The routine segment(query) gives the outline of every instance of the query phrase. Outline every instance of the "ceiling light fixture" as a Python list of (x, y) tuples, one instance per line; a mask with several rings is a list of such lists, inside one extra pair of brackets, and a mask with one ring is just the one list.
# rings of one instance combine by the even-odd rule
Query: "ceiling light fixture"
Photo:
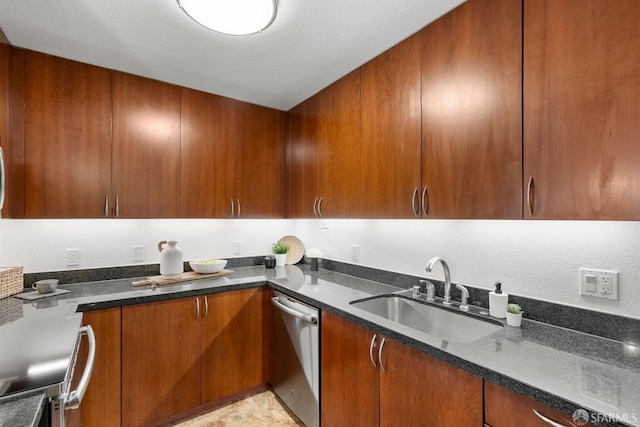
[(258, 33), (270, 26), (275, 19), (277, 11), (277, 0), (176, 0), (180, 8), (192, 19), (202, 25), (217, 32), (232, 35), (246, 35)]

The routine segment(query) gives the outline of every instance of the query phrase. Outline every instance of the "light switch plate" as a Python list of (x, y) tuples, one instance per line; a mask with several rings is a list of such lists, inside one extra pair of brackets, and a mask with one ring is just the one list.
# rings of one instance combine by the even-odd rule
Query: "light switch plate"
[(590, 269), (586, 268), (580, 268), (580, 293), (583, 295), (587, 295), (595, 297), (616, 300), (618, 300), (618, 272), (611, 270)]

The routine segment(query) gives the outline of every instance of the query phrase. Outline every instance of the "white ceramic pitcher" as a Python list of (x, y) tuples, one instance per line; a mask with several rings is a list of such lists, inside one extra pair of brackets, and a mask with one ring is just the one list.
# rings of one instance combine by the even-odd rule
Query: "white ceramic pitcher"
[(158, 249), (160, 252), (160, 274), (166, 278), (177, 278), (181, 276), (184, 270), (183, 257), (183, 251), (177, 247), (177, 241), (173, 240), (161, 241), (158, 244)]

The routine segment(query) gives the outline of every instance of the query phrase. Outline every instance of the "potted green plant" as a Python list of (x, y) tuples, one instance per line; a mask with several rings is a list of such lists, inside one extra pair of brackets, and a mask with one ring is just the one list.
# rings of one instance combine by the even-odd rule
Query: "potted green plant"
[(285, 265), (286, 261), (287, 254), (291, 246), (283, 242), (277, 242), (272, 244), (272, 251), (275, 255), (276, 259), (276, 267), (280, 267)]
[(511, 326), (520, 327), (522, 319), (523, 312), (521, 306), (517, 304), (511, 303), (507, 305), (507, 310), (506, 314), (507, 324)]

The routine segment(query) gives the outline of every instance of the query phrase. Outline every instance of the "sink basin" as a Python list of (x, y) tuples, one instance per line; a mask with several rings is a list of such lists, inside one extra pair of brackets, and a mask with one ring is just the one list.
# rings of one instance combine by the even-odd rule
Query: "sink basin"
[(353, 306), (378, 316), (391, 320), (400, 324), (452, 343), (471, 343), (491, 334), (503, 328), (501, 323), (490, 320), (478, 319), (464, 314), (460, 314), (435, 306), (423, 303), (403, 297), (394, 295), (385, 295), (351, 302)]

